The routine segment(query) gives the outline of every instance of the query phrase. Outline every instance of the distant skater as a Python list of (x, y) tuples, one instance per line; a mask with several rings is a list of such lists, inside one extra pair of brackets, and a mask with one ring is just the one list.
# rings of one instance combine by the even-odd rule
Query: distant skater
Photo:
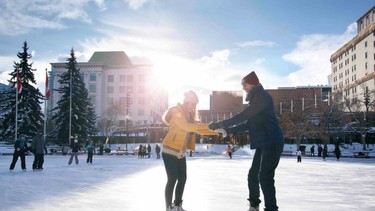
[(16, 163), (19, 157), (21, 158), (21, 167), (23, 171), (26, 171), (26, 161), (25, 154), (28, 150), (27, 142), (25, 141), (25, 137), (22, 133), (19, 138), (16, 141), (14, 145), (14, 150), (12, 162), (9, 169), (11, 170), (9, 171), (13, 171)]
[(47, 154), (47, 149), (46, 147), (44, 138), (41, 132), (40, 132), (33, 138), (32, 145), (32, 151), (34, 155), (34, 161), (32, 167), (34, 171), (38, 171), (37, 170), (41, 171), (43, 170), (44, 158), (44, 154)]
[(327, 156), (328, 158), (328, 149), (327, 144), (324, 144), (323, 151), (323, 159), (325, 162), (326, 158)]
[(232, 148), (229, 144), (227, 148), (227, 153), (230, 158), (231, 160), (232, 158)]
[(299, 149), (297, 152), (297, 163), (300, 162), (302, 162), (302, 153)]
[(161, 149), (159, 145), (157, 144), (156, 143), (155, 151), (157, 156), (155, 157), (158, 159), (160, 159), (160, 155)]
[(73, 156), (75, 158), (75, 162), (77, 166), (79, 162), (78, 158), (78, 154), (80, 150), (81, 152), (81, 148), (80, 147), (77, 139), (76, 138), (72, 144), (71, 143), (71, 148), (72, 150), (70, 158), (68, 163), (70, 166), (73, 160)]
[(340, 150), (339, 145), (336, 145), (335, 148), (335, 150), (334, 150), (337, 161), (339, 161), (341, 155), (341, 151)]
[(87, 155), (87, 163), (88, 163), (92, 164), (93, 156), (93, 155), (95, 151), (95, 147), (93, 145), (93, 141), (91, 141), (90, 144), (89, 143), (86, 147), (86, 150), (88, 154)]

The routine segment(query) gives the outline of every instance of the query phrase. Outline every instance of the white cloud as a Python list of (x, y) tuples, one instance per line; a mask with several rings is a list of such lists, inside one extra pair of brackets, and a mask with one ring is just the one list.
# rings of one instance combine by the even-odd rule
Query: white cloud
[(236, 45), (243, 48), (250, 47), (273, 47), (277, 44), (275, 43), (270, 41), (256, 40), (252, 40), (254, 41), (249, 41), (238, 43), (236, 43)]
[(25, 34), (34, 29), (41, 29), (45, 28), (52, 29), (63, 29), (69, 27), (63, 23), (64, 19), (83, 21), (83, 22), (91, 23), (91, 18), (85, 10), (88, 8), (90, 1), (94, 1), (95, 5), (102, 10), (105, 10), (105, 5), (103, 0), (67, 0), (63, 1), (59, 0), (14, 0), (10, 1), (6, 0), (0, 0), (0, 34), (10, 35)]
[(224, 67), (230, 63), (228, 59), (231, 53), (232, 52), (228, 49), (225, 49), (223, 50), (211, 52), (211, 56), (205, 56), (200, 59), (203, 64), (210, 68), (223, 67)]
[(129, 6), (131, 9), (136, 10), (138, 9), (148, 2), (150, 1), (148, 0), (124, 0)]
[(353, 23), (348, 26), (346, 31), (344, 34), (338, 35), (318, 34), (306, 35), (302, 37), (297, 44), (296, 48), (289, 53), (283, 56), (283, 59), (300, 67), (301, 68), (289, 74), (287, 78), (292, 86), (305, 85), (324, 85), (328, 84), (327, 78), (331, 71), (331, 66), (330, 59), (331, 55), (356, 35), (356, 23)]

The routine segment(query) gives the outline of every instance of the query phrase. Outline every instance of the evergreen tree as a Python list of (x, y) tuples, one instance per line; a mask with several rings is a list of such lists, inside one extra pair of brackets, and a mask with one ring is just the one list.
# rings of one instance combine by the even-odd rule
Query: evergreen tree
[(54, 89), (61, 95), (61, 99), (57, 102), (57, 106), (52, 109), (52, 119), (55, 123), (55, 128), (52, 134), (57, 140), (60, 143), (69, 143), (69, 129), (70, 115), (69, 111), (70, 105), (70, 95), (71, 97), (71, 135), (78, 138), (80, 140), (86, 140), (91, 135), (96, 134), (95, 124), (96, 116), (93, 108), (88, 97), (88, 92), (85, 86), (80, 70), (77, 66), (76, 59), (73, 48), (70, 54), (70, 58), (67, 59), (66, 67), (67, 71), (59, 75), (60, 88)]
[(33, 86), (37, 84), (33, 73), (37, 70), (32, 68), (32, 63), (29, 64), (29, 60), (33, 57), (28, 52), (28, 46), (26, 40), (22, 48), (24, 50), (16, 55), (20, 58), (20, 63), (14, 62), (14, 71), (10, 73), (11, 79), (9, 80), (10, 88), (5, 90), (2, 94), (2, 99), (4, 103), (0, 111), (2, 115), (1, 122), (2, 128), (1, 133), (2, 137), (8, 140), (14, 140), (15, 132), (16, 100), (17, 68), (19, 71), (22, 84), (22, 91), (18, 95), (18, 128), (17, 130), (19, 134), (23, 134), (28, 138), (33, 138), (39, 130), (43, 130), (43, 116), (40, 104), (44, 98), (39, 89)]

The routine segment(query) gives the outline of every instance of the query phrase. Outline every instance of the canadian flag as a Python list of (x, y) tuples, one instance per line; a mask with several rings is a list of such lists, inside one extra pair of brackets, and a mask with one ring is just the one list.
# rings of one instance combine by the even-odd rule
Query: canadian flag
[(48, 100), (49, 100), (51, 93), (50, 95), (50, 90), (48, 84), (48, 75), (46, 70), (46, 79), (45, 84), (46, 82), (45, 93), (45, 99)]
[(19, 71), (19, 68), (17, 68), (17, 92), (20, 93), (21, 93), (22, 89), (22, 84)]

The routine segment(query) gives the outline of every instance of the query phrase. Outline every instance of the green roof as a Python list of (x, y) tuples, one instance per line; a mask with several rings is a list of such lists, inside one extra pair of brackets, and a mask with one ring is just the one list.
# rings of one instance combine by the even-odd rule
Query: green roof
[(127, 55), (122, 51), (108, 51), (106, 52), (95, 52), (92, 56), (88, 62), (91, 63), (102, 63), (105, 65), (109, 67), (128, 67), (132, 66), (132, 65)]

